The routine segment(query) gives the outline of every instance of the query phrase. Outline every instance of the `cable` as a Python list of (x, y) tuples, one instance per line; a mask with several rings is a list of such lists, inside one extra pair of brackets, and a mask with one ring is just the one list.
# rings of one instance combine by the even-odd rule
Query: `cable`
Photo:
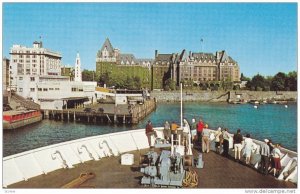
[(183, 179), (183, 187), (194, 188), (198, 186), (198, 175), (196, 171), (194, 170), (190, 170), (190, 169), (185, 173), (187, 173), (185, 179)]

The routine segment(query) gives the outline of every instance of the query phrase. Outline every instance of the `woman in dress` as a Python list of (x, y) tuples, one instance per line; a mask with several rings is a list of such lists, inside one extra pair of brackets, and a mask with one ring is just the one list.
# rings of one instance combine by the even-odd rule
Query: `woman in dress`
[(246, 157), (246, 164), (249, 164), (250, 163), (252, 148), (253, 150), (253, 141), (250, 137), (250, 134), (247, 134), (245, 139), (244, 142), (244, 154)]

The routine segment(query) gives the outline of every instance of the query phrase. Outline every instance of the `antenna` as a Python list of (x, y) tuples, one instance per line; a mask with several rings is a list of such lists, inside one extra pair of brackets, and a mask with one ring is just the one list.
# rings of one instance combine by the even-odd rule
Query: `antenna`
[(203, 43), (204, 41), (202, 37), (200, 41), (201, 43), (201, 52), (205, 52), (203, 50)]

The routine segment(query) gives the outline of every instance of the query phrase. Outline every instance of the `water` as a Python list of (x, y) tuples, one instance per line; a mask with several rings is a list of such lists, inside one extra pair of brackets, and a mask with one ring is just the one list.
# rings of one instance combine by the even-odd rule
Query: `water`
[[(265, 138), (271, 139), (275, 142), (281, 143), (285, 147), (292, 150), (297, 151), (297, 104), (290, 104), (287, 109), (282, 105), (261, 105), (258, 109), (254, 109), (252, 105), (248, 104), (242, 105), (235, 105), (216, 103), (185, 103), (183, 108), (184, 116), (189, 121), (194, 118), (198, 121), (201, 115), (205, 123), (209, 124), (209, 128), (215, 129), (219, 126), (228, 128), (231, 133), (235, 132), (237, 128), (241, 129), (243, 135), (250, 133), (253, 138), (261, 140)], [(3, 155), (6, 156), (41, 147), (53, 144), (85, 137), (135, 129), (144, 128), (148, 120), (151, 120), (155, 127), (162, 126), (166, 120), (171, 121), (175, 121), (180, 125), (180, 103), (166, 103), (164, 104), (158, 104), (156, 111), (151, 114), (137, 125), (133, 126), (96, 125), (70, 122), (64, 122), (49, 120), (44, 120), (39, 123), (25, 127), (10, 131), (3, 131)]]

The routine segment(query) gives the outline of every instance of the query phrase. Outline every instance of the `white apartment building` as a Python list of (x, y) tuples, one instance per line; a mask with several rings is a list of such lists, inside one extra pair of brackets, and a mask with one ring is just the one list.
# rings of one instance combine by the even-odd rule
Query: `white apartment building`
[(13, 45), (10, 52), (11, 57), (10, 64), (10, 85), (13, 90), (16, 90), (17, 83), (20, 78), (18, 77), (26, 75), (33, 76), (56, 75), (61, 75), (61, 59), (62, 57), (60, 53), (56, 52), (43, 48), (42, 43), (35, 41), (32, 48), (27, 47), (19, 45)]

